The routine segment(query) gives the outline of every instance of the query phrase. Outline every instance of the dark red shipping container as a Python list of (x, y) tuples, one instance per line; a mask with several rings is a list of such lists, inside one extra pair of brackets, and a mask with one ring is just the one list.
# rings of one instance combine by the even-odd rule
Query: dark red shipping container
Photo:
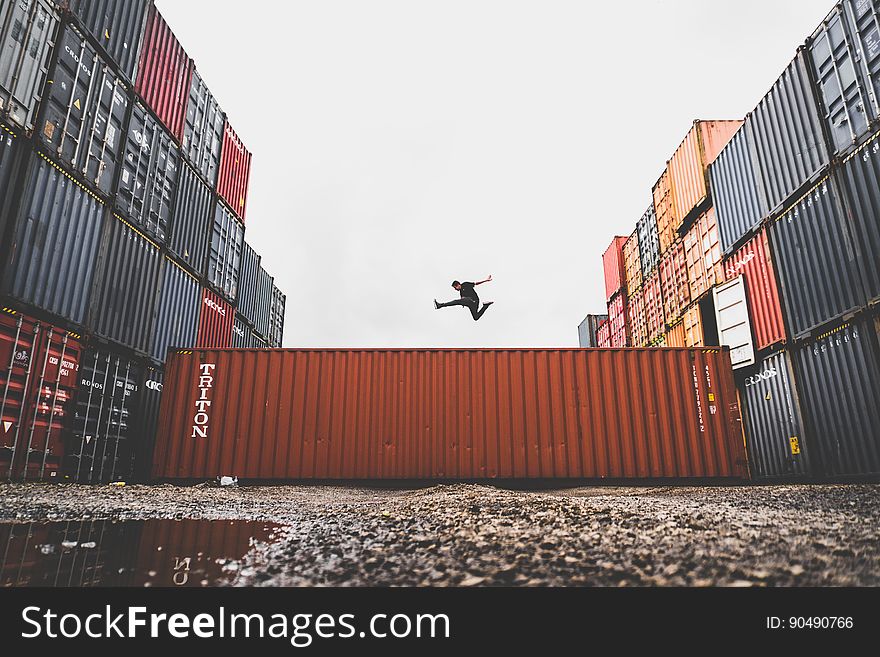
[(403, 479), (748, 477), (740, 413), (727, 349), (596, 349), (288, 350), (180, 351), (169, 356), (152, 474), (159, 479), (190, 479), (232, 475), (245, 479)]
[(223, 349), (231, 346), (232, 327), (234, 322), (234, 310), (223, 298), (207, 289), (204, 288), (200, 313), (196, 343), (196, 348)]
[(611, 346), (610, 322), (606, 320), (600, 323), (597, 332), (597, 343), (599, 348), (610, 348)]
[(189, 96), (193, 67), (193, 63), (157, 9), (153, 7), (150, 11), (137, 72), (136, 91), (148, 104), (179, 143), (182, 139), (187, 103)]
[(729, 281), (740, 274), (744, 274), (750, 319), (757, 349), (761, 350), (785, 340), (785, 330), (780, 298), (767, 235), (766, 227), (724, 262), (725, 280)]
[(244, 222), (245, 218), (251, 161), (251, 154), (246, 148), (227, 121), (225, 126), (219, 174), (217, 184), (217, 192), (240, 219)]
[(624, 264), (623, 247), (628, 238), (624, 236), (615, 236), (610, 245), (603, 254), (603, 264), (605, 284), (606, 301), (610, 300), (614, 294), (618, 292), (625, 285), (625, 271)]
[(630, 331), (629, 310), (626, 296), (622, 291), (612, 298), (608, 305), (608, 310), (610, 330), (610, 347), (625, 347), (630, 346)]

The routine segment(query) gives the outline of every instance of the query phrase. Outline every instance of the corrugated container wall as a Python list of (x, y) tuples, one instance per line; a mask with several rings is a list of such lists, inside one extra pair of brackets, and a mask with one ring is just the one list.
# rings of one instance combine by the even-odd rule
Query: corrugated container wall
[(226, 207), (223, 203), (218, 202), (216, 206), (206, 275), (208, 282), (230, 302), (236, 299), (241, 263), (244, 227)]
[(38, 133), (39, 138), (52, 156), (70, 171), (79, 174), (94, 189), (106, 195), (111, 193), (123, 140), (125, 122), (129, 104), (129, 92), (125, 82), (118, 77), (92, 46), (88, 39), (70, 24), (64, 26), (55, 55), (51, 78), (47, 84)]
[(145, 27), (146, 18), (150, 0), (67, 0), (72, 13), (76, 15), (83, 27), (91, 33), (129, 81), (133, 81)]
[(157, 298), (158, 278), (161, 259), (159, 246), (147, 239), (126, 222), (114, 217), (108, 217), (108, 224), (101, 255), (102, 265), (91, 306), (91, 326), (96, 334), (142, 353), (148, 353), (151, 348)]
[(163, 243), (166, 239), (178, 182), (179, 170), (179, 155), (177, 147), (171, 137), (138, 101), (133, 108), (126, 136), (122, 169), (119, 179), (116, 206), (123, 215), (152, 237)]
[(858, 248), (857, 255), (863, 280), (869, 300), (875, 304), (880, 302), (880, 139), (876, 137), (845, 161), (838, 171), (844, 192), (854, 238)]
[(244, 240), (242, 251), (236, 307), (238, 312), (253, 326), (255, 311), (259, 299), (257, 299), (261, 256)]
[(809, 75), (804, 50), (799, 50), (797, 55), (767, 94), (747, 117), (746, 123), (756, 149), (759, 179), (762, 183), (771, 213), (785, 209), (787, 199), (820, 174), (829, 162), (829, 156)]
[(579, 347), (584, 348), (594, 348), (599, 346), (598, 341), (598, 334), (599, 326), (608, 319), (608, 315), (596, 315), (592, 314), (586, 316), (584, 320), (578, 325), (578, 331)]
[(664, 313), (667, 323), (671, 324), (675, 323), (690, 304), (691, 299), (688, 278), (687, 263), (682, 241), (678, 240), (667, 250), (660, 262), (660, 280), (664, 306)]
[(621, 293), (612, 298), (608, 305), (610, 332), (611, 336), (610, 341), (610, 347), (627, 347), (631, 345), (630, 336), (630, 325), (628, 315), (628, 306), (625, 294)]
[(687, 272), (690, 295), (693, 300), (697, 300), (711, 290), (713, 286), (724, 281), (724, 277), (722, 265), (722, 257), (714, 208), (710, 207), (698, 218), (687, 232), (683, 240), (683, 247), (687, 268)]
[(196, 338), (196, 348), (228, 348), (231, 340), (232, 327), (234, 320), (234, 310), (226, 301), (208, 289), (203, 289), (202, 299), (199, 317), (199, 325)]
[(148, 481), (150, 477), (158, 423), (158, 419), (164, 380), (164, 373), (163, 369), (151, 366), (145, 366), (141, 392), (142, 396), (138, 420), (142, 427), (142, 439), (136, 442), (134, 453), (134, 475), (136, 481)]
[(629, 297), (629, 302), (628, 315), (630, 331), (630, 340), (633, 347), (643, 347), (647, 345), (648, 341), (648, 332), (644, 292), (641, 288)]
[(4, 429), (3, 446), (0, 450), (0, 479), (58, 480), (63, 456), (62, 429), (71, 410), (70, 403), (76, 384), (76, 373), (79, 365), (81, 348), (78, 339), (55, 327), (38, 321), (30, 317), (4, 309), (0, 314), (0, 387), (4, 391), (0, 400), (0, 416)]
[(182, 147), (183, 154), (212, 188), (216, 185), (224, 133), (225, 115), (198, 72), (194, 70), (188, 101)]
[(201, 276), (205, 270), (208, 247), (215, 202), (213, 193), (199, 178), (193, 169), (184, 162), (180, 168), (180, 177), (174, 206), (174, 210), (170, 228), (169, 249), (175, 255), (194, 272)]
[(231, 342), (230, 347), (235, 348), (260, 349), (265, 349), (269, 348), (266, 342), (260, 336), (256, 335), (243, 318), (236, 313), (233, 325)]
[(193, 63), (157, 9), (152, 7), (149, 14), (137, 72), (136, 90), (152, 109), (171, 133), (178, 141), (182, 140), (187, 101), (189, 96)]
[(805, 435), (801, 409), (801, 401), (789, 354), (785, 351), (778, 351), (760, 360), (745, 372), (740, 385), (743, 418), (752, 475), (759, 478), (774, 478), (798, 476), (809, 476), (813, 474), (810, 461), (811, 454)]
[[(839, 154), (845, 152), (869, 133), (870, 120), (876, 116), (875, 108), (871, 106), (870, 91), (863, 79), (863, 61), (850, 27), (850, 21), (845, 15), (847, 8), (844, 3), (838, 3), (807, 42), (816, 78), (816, 84), (823, 117), (835, 152)], [(863, 6), (869, 4), (868, 0), (859, 0), (858, 5)], [(870, 60), (870, 54), (866, 53), (866, 60)], [(877, 39), (876, 31), (871, 38)]]
[[(258, 271), (258, 279), (257, 294), (255, 302), (255, 307), (252, 313), (253, 318), (252, 322), (255, 333), (265, 339), (267, 339), (271, 332), (270, 325), (277, 324), (277, 320), (272, 318), (273, 308), (273, 303), (277, 303), (274, 280), (261, 266)], [(281, 321), (283, 322), (283, 309)]]
[(157, 361), (164, 362), (169, 347), (182, 348), (192, 348), (195, 343), (197, 324), (202, 300), (201, 289), (198, 280), (179, 266), (172, 260), (166, 257), (163, 261), (161, 286), (155, 331), (153, 337), (151, 355)]
[(692, 214), (703, 208), (709, 198), (708, 185), (707, 166), (714, 160), (743, 122), (736, 120), (726, 121), (695, 121), (692, 127), (669, 161), (668, 168), (674, 193), (675, 214), (680, 224), (688, 222)]
[(880, 356), (875, 324), (870, 319), (854, 324), (847, 324), (827, 333), (798, 350), (796, 357), (805, 410), (814, 439), (811, 444), (818, 456), (825, 475), (830, 476), (880, 474), (880, 389)]
[(55, 5), (48, 0), (32, 0), (26, 3), (19, 0), (0, 0), (0, 91), (0, 118), (28, 131), (34, 127), (43, 86), (47, 76), (49, 59), (53, 50), (60, 17)]
[(647, 339), (650, 345), (663, 336), (666, 328), (666, 322), (660, 277), (660, 271), (655, 269), (653, 273), (646, 278), (644, 288), (644, 298), (647, 332)]
[(640, 248), (638, 236), (638, 231), (634, 231), (624, 244), (624, 264), (626, 275), (626, 286), (628, 295), (632, 295), (641, 288), (642, 282), (642, 277)]
[(678, 239), (678, 229), (681, 224), (681, 219), (676, 214), (674, 196), (668, 165), (652, 190), (653, 200), (658, 228), (658, 238), (661, 255)]
[(600, 348), (610, 348), (611, 346), (610, 322), (606, 320), (606, 321), (600, 323), (597, 333), (597, 346)]
[(17, 299), (80, 325), (84, 324), (90, 289), (93, 281), (105, 207), (96, 196), (86, 190), (44, 157), (34, 154), (29, 165), (28, 176), (4, 274), (3, 291)]
[(684, 328), (685, 346), (690, 347), (698, 347), (703, 346), (705, 341), (703, 328), (702, 317), (699, 305), (693, 305), (684, 313), (682, 323)]
[(217, 192), (241, 220), (245, 221), (251, 162), (251, 155), (227, 121), (225, 125), (220, 166), (217, 185)]
[(270, 309), (269, 326), (269, 334), (266, 336), (269, 348), (280, 348), (283, 343), (283, 337), (285, 318), (286, 297), (277, 286), (273, 284), (272, 289), (272, 301)]
[(781, 303), (766, 230), (765, 228), (724, 262), (725, 280), (729, 281), (742, 274), (745, 278), (750, 320), (757, 350), (762, 350), (777, 343), (784, 341), (786, 336)]
[(623, 250), (627, 237), (620, 236), (616, 236), (603, 254), (603, 263), (606, 297), (607, 302), (619, 291), (624, 287), (626, 282), (625, 273)]
[(843, 0), (846, 8), (847, 22), (852, 34), (852, 38), (856, 45), (859, 62), (860, 70), (864, 74), (868, 87), (869, 110), (874, 123), (880, 118), (880, 66), (878, 28), (880, 24), (880, 3), (876, 0)]
[[(326, 350), (202, 351), (172, 354), (168, 361), (153, 475), (158, 478), (185, 479), (233, 475), (246, 479), (427, 479), (719, 477), (748, 477), (737, 397), (727, 350), (714, 350), (544, 350)], [(211, 401), (210, 412), (194, 413), (196, 399)]]
[(866, 299), (857, 266), (856, 256), (843, 213), (839, 192), (833, 178), (827, 178), (797, 202), (793, 208), (770, 225), (770, 234), (773, 259), (778, 274), (787, 327), (794, 338), (801, 338), (825, 324), (856, 310), (865, 303)]
[(28, 143), (5, 126), (0, 123), (0, 254), (5, 240), (7, 222), (12, 208), (18, 197), (18, 192), (21, 188), (21, 176), (25, 167), (22, 166), (23, 152), (23, 145)]
[(709, 167), (709, 175), (712, 189), (713, 203), (717, 216), (722, 252), (728, 253), (768, 215), (768, 209), (762, 186), (759, 186), (755, 173), (754, 156), (748, 130), (743, 125), (735, 134), (729, 143)]
[(652, 203), (637, 224), (640, 258), (643, 279), (651, 274), (657, 266), (659, 261), (659, 241), (657, 229), (656, 214)]
[(680, 321), (672, 327), (670, 327), (666, 334), (666, 347), (686, 347), (686, 335), (685, 326), (683, 321)]

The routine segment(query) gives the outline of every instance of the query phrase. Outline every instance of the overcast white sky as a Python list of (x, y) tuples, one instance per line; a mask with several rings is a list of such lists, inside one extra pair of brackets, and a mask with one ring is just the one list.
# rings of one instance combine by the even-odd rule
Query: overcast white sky
[[(601, 254), (614, 234), (628, 234), (649, 203), (651, 187), (694, 119), (742, 118), (766, 92), (806, 37), (833, 6), (832, 0), (635, 0), (603, 3), (550, 0), (394, 0), (156, 0), (159, 7), (254, 155), (246, 238), (263, 256), (263, 264), (288, 296), (284, 346), (306, 347), (505, 346), (577, 346), (577, 325), (587, 312), (604, 312)], [(463, 307), (434, 311), (432, 298), (453, 299), (452, 279), (475, 280), (492, 273), (496, 280), (478, 289), (484, 299), (498, 302), (475, 324)]]

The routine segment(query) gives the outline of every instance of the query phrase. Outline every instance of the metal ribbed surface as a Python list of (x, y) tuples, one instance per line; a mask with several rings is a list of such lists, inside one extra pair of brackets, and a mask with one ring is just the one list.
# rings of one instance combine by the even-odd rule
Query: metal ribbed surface
[(693, 305), (684, 312), (682, 323), (684, 330), (685, 345), (688, 347), (698, 347), (703, 346), (705, 341), (703, 328), (702, 317), (699, 305)]
[(766, 228), (724, 262), (725, 280), (729, 281), (742, 274), (745, 279), (750, 321), (757, 349), (762, 350), (779, 342), (784, 341), (786, 337), (781, 304)]
[(731, 248), (759, 224), (769, 211), (762, 187), (758, 182), (755, 173), (753, 146), (749, 138), (749, 131), (743, 126), (736, 133), (709, 168), (709, 173), (714, 207), (716, 211), (722, 249), (723, 253), (729, 253)]
[(226, 348), (230, 346), (231, 336), (234, 319), (234, 309), (218, 295), (207, 289), (203, 289), (196, 343), (196, 348)]
[(54, 3), (47, 0), (33, 0), (27, 3), (16, 0), (0, 0), (0, 51), (3, 55), (0, 59), (0, 117), (19, 127), (29, 130), (33, 128), (44, 82), (47, 76), (49, 59), (53, 50), (60, 17)]
[(226, 207), (223, 203), (216, 203), (206, 275), (208, 282), (230, 302), (236, 299), (240, 272), (243, 244), (244, 227)]
[(285, 319), (286, 295), (282, 293), (280, 289), (273, 284), (272, 289), (272, 298), (269, 319), (269, 331), (266, 337), (269, 346), (273, 348), (280, 348), (283, 343), (283, 338)]
[(44, 157), (33, 155), (29, 169), (29, 175), (11, 245), (3, 282), (3, 291), (18, 299), (80, 325), (84, 323), (90, 289), (93, 281), (105, 207), (100, 201)]
[(142, 427), (141, 438), (134, 447), (134, 476), (137, 481), (149, 481), (152, 465), (161, 399), (164, 385), (164, 369), (155, 367), (149, 366), (144, 368), (141, 393), (142, 397), (137, 420)]
[(225, 115), (198, 72), (194, 70), (188, 101), (182, 145), (182, 152), (199, 172), (203, 179), (213, 188), (216, 184), (220, 161), (225, 122)]
[(150, 11), (138, 65), (136, 91), (146, 101), (170, 132), (179, 142), (182, 138), (186, 108), (189, 95), (193, 63), (159, 12), (153, 6)]
[(643, 278), (642, 275), (640, 249), (638, 231), (634, 231), (624, 244), (624, 265), (626, 276), (626, 283), (627, 293), (631, 295), (641, 288)]
[(151, 346), (157, 298), (158, 277), (161, 260), (159, 247), (149, 240), (130, 225), (116, 217), (109, 217), (104, 246), (102, 248), (102, 268), (91, 304), (91, 326), (96, 334), (142, 353), (147, 353)]
[(796, 359), (804, 403), (803, 407), (811, 430), (812, 445), (820, 460), (820, 466), (827, 476), (877, 474), (880, 470), (880, 357), (876, 330), (871, 320), (852, 325), (843, 325), (797, 351)]
[(744, 372), (739, 382), (740, 394), (743, 406), (742, 411), (752, 475), (758, 478), (774, 478), (812, 475), (809, 441), (805, 438), (800, 399), (789, 354), (783, 350), (766, 357)]
[(656, 216), (653, 204), (652, 203), (637, 224), (637, 229), (639, 244), (640, 259), (643, 279), (648, 277), (654, 270), (657, 266), (659, 261), (659, 241), (657, 227)]
[(686, 347), (686, 334), (684, 322), (680, 321), (675, 325), (669, 328), (666, 334), (666, 347)]
[(683, 245), (687, 269), (687, 278), (690, 290), (690, 295), (693, 300), (697, 300), (712, 289), (714, 285), (723, 281), (722, 258), (715, 213), (714, 208), (710, 207), (707, 211), (701, 214), (684, 236)]
[(214, 194), (198, 177), (191, 167), (183, 163), (180, 169), (179, 182), (170, 229), (169, 248), (181, 261), (190, 267), (193, 272), (202, 275), (205, 270), (215, 203)]
[(779, 278), (780, 288), (788, 328), (794, 338), (803, 337), (813, 330), (863, 306), (866, 300), (857, 266), (856, 255), (843, 214), (839, 193), (833, 178), (826, 178), (770, 226), (771, 249)]
[(144, 32), (147, 12), (151, 0), (69, 0), (69, 8), (83, 26), (96, 39), (129, 81), (133, 80)]
[(783, 209), (786, 200), (816, 176), (829, 162), (829, 154), (821, 126), (813, 89), (809, 78), (804, 51), (800, 50), (769, 92), (747, 118), (746, 123), (756, 150), (759, 176), (771, 211)]
[[(281, 321), (281, 332), (283, 332), (284, 308), (284, 301), (286, 297), (280, 301), (281, 307), (281, 314), (280, 318), (273, 316), (273, 312), (277, 314), (278, 296), (284, 297), (275, 285), (273, 278), (261, 266), (258, 272), (258, 281), (256, 301), (256, 309), (254, 315), (253, 326), (255, 333), (264, 339), (268, 339), (273, 330), (277, 333), (278, 322)], [(279, 338), (275, 346), (281, 346)]]
[(217, 192), (226, 201), (230, 207), (241, 220), (245, 220), (251, 161), (251, 155), (227, 121), (224, 131), (221, 159), (217, 184)]
[[(747, 477), (738, 403), (726, 350), (535, 350), (296, 350), (208, 351), (172, 355), (167, 366), (154, 473), (157, 478), (204, 478), (223, 474), (262, 479), (393, 479), (728, 477)], [(212, 402), (203, 414), (196, 405), (199, 399)]]
[(630, 342), (633, 347), (642, 347), (648, 345), (648, 331), (644, 290), (640, 289), (635, 293), (629, 296), (628, 318), (629, 324)]
[(615, 236), (610, 245), (603, 254), (603, 264), (606, 298), (606, 302), (610, 299), (625, 286), (625, 274), (623, 248), (627, 238), (623, 236)]
[(845, 197), (854, 237), (859, 249), (858, 254), (859, 267), (868, 297), (872, 302), (880, 302), (880, 219), (880, 150), (880, 139), (875, 136), (871, 141), (845, 161), (838, 171)]
[(871, 118), (875, 121), (880, 118), (880, 4), (875, 0), (844, 0), (843, 5), (846, 11), (846, 23), (850, 28), (851, 38), (856, 50), (857, 68), (864, 78), (870, 91), (867, 95), (868, 107)]
[(261, 256), (244, 240), (242, 250), (242, 254), (236, 305), (237, 312), (244, 317), (250, 325), (254, 326), (254, 317), (256, 313), (260, 266)]
[(104, 194), (110, 194), (122, 146), (125, 121), (129, 103), (129, 90), (125, 83), (102, 58), (84, 35), (71, 25), (65, 25), (57, 48), (51, 77), (47, 85), (37, 135), (55, 159), (70, 170), (80, 175), (95, 189)]
[(599, 328), (603, 323), (607, 322), (608, 315), (596, 315), (592, 314), (587, 316), (578, 326), (579, 346), (583, 348), (594, 348), (600, 346), (598, 342), (598, 334)]
[(664, 306), (664, 313), (667, 323), (671, 324), (677, 321), (691, 302), (687, 271), (687, 265), (682, 241), (678, 240), (667, 250), (660, 262), (660, 280)]
[(597, 332), (597, 346), (600, 348), (611, 348), (610, 322), (606, 320), (600, 323)]
[(608, 305), (610, 332), (610, 347), (626, 347), (631, 345), (630, 338), (630, 330), (627, 299), (625, 293), (620, 293), (610, 300)]
[(676, 240), (678, 236), (678, 229), (681, 224), (681, 218), (676, 215), (674, 196), (668, 165), (653, 188), (652, 192), (658, 230), (658, 237), (660, 249), (662, 255)]
[(22, 157), (22, 145), (24, 141), (5, 126), (0, 123), (0, 252), (2, 252), (2, 246), (6, 232), (6, 227), (10, 211), (21, 187), (20, 177), (24, 170), (21, 163)]
[(189, 348), (194, 346), (198, 319), (201, 303), (201, 287), (197, 279), (180, 267), (172, 260), (166, 257), (163, 260), (158, 310), (151, 351), (151, 356), (158, 361), (164, 362), (169, 347)]
[(666, 327), (666, 321), (664, 309), (664, 300), (662, 294), (662, 288), (660, 280), (660, 272), (656, 269), (651, 275), (646, 278), (644, 288), (644, 299), (647, 334), (647, 339), (649, 343), (653, 343), (664, 334)]
[(256, 335), (252, 329), (242, 317), (236, 313), (232, 331), (232, 337), (230, 346), (234, 348), (259, 349), (268, 349), (268, 345), (260, 336)]
[(116, 207), (121, 213), (149, 235), (163, 244), (166, 240), (173, 204), (177, 190), (179, 171), (179, 155), (177, 147), (169, 134), (139, 102), (134, 105), (126, 135), (123, 160), (117, 190)]

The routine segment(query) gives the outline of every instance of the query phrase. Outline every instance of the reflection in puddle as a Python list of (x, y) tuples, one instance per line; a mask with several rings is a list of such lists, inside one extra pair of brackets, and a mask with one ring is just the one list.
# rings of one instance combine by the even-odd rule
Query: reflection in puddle
[(186, 586), (211, 586), (231, 582), (237, 574), (228, 562), (239, 559), (247, 553), (255, 541), (268, 542), (275, 538), (279, 526), (274, 523), (243, 521), (174, 520), (119, 521), (86, 521), (17, 523), (0, 523), (0, 586), (30, 587), (151, 586), (167, 587)]

